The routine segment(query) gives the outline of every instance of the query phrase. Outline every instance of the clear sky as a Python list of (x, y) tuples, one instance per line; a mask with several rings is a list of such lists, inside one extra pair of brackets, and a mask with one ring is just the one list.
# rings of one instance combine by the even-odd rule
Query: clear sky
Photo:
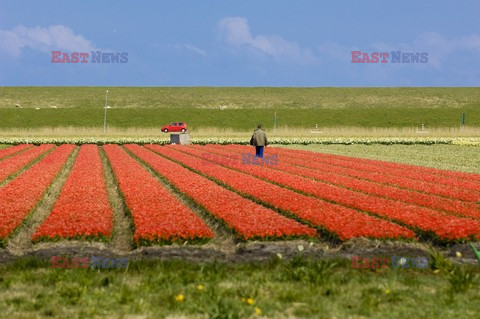
[[(253, 0), (231, 1), (220, 0), (132, 1), (76, 1), (0, 0), (0, 86), (60, 85), (75, 86), (480, 86), (480, 0), (402, 0), (398, 1), (354, 0), (323, 1), (305, 0)], [(351, 51), (376, 52), (428, 53), (428, 63), (351, 63)], [(128, 53), (128, 63), (91, 63), (91, 56), (86, 63), (51, 63), (52, 51), (89, 53), (97, 50), (107, 53)]]

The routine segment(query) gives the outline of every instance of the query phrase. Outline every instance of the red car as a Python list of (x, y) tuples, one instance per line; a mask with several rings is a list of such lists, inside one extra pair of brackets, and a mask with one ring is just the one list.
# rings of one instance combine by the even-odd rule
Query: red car
[(161, 129), (164, 133), (171, 132), (181, 132), (183, 133), (187, 131), (187, 127), (186, 123), (182, 122), (174, 122), (170, 124), (162, 127)]

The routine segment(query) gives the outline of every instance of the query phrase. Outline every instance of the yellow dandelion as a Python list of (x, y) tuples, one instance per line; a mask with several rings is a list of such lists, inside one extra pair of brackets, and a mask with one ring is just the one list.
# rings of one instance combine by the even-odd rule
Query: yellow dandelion
[(185, 298), (183, 294), (180, 294), (176, 296), (175, 299), (177, 302), (183, 302)]
[(441, 270), (437, 269), (432, 272), (436, 273), (439, 273), (440, 271)]
[(463, 257), (462, 256), (461, 252), (457, 251), (456, 253), (456, 257), (459, 258)]
[(203, 290), (206, 288), (202, 285), (201, 284), (197, 285), (197, 290)]
[(253, 305), (254, 303), (254, 299), (250, 298), (249, 297), (246, 301), (249, 305)]
[(255, 309), (255, 313), (258, 315), (262, 315), (260, 314), (262, 313), (260, 308), (256, 307)]

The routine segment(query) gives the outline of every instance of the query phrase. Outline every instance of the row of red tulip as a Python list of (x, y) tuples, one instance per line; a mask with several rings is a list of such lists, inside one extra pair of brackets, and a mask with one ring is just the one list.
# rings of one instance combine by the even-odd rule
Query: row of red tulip
[[(451, 177), (446, 177), (424, 172), (422, 168), (416, 169), (415, 167), (404, 165), (402, 169), (389, 167), (381, 164), (387, 162), (381, 162), (375, 165), (362, 163), (362, 159), (354, 160), (349, 160), (339, 159), (332, 155), (313, 153), (308, 155), (296, 152), (298, 150), (288, 150), (280, 148), (272, 148), (267, 151), (278, 155), (284, 160), (295, 160), (295, 164), (311, 168), (329, 170), (334, 169), (339, 173), (390, 185), (451, 198), (465, 201), (480, 202), (480, 182), (471, 179), (465, 179), (461, 180)], [(228, 146), (233, 149), (246, 151), (248, 148), (235, 146)]]
[(183, 152), (184, 147), (166, 147), (154, 145), (146, 147), (183, 164), (223, 183), (242, 193), (253, 197), (267, 204), (287, 212), (311, 225), (322, 228), (335, 235), (341, 240), (345, 240), (357, 237), (384, 238), (411, 238), (415, 236), (412, 231), (390, 222), (367, 215), (354, 210), (311, 197), (302, 195), (295, 192), (264, 181), (260, 179), (217, 165), (206, 165), (197, 157), (202, 155), (201, 151), (190, 150), (187, 152), (196, 155), (196, 157)]
[[(426, 174), (432, 182), (439, 182), (442, 180), (436, 178), (449, 178), (441, 182), (448, 185), (459, 181), (461, 183), (457, 187), (464, 187), (462, 182), (469, 181), (474, 182), (476, 186), (480, 185), (480, 174), (469, 173), (463, 172), (439, 169), (429, 167), (384, 161), (340, 155), (329, 154), (321, 153), (322, 157), (338, 160), (342, 160), (345, 162), (349, 162), (366, 164), (370, 165), (370, 169), (375, 169), (376, 166), (386, 167), (394, 170), (398, 169), (399, 176), (404, 176), (404, 173), (415, 172), (414, 176), (418, 173)], [(317, 157), (320, 153), (304, 150), (295, 150), (296, 156), (302, 156), (302, 154), (311, 157)], [(273, 148), (275, 151), (279, 149), (285, 151), (283, 148)]]
[(93, 236), (110, 237), (112, 233), (113, 223), (113, 212), (110, 206), (102, 164), (98, 148), (96, 145), (83, 145), (80, 149), (71, 172), (67, 179), (55, 204), (49, 216), (37, 230), (33, 237), (34, 240), (45, 238), (54, 238), (56, 237), (65, 238), (88, 237)]
[(12, 146), (8, 147), (0, 150), (0, 160), (6, 157), (20, 152), (33, 146), (34, 145), (28, 144), (18, 144), (20, 145)]
[[(263, 166), (247, 165), (235, 165), (228, 163), (227, 165), (239, 170), (261, 178), (299, 191), (308, 194), (346, 206), (387, 218), (421, 230), (427, 232), (432, 232), (441, 238), (448, 239), (463, 239), (471, 237), (480, 238), (480, 221), (449, 215), (445, 213), (426, 208), (389, 199), (373, 196), (317, 181), (289, 173), (273, 170)], [(193, 148), (202, 149), (203, 146), (193, 146)], [(203, 148), (207, 150), (212, 147), (208, 146)]]
[[(303, 161), (283, 156), (277, 165), (271, 165), (266, 167), (316, 179), (317, 180), (337, 185), (380, 197), (384, 197), (448, 212), (453, 214), (480, 218), (480, 204), (447, 198), (431, 194), (417, 192), (409, 189), (405, 189), (370, 181), (367, 179), (359, 179), (348, 175), (344, 175), (346, 168), (330, 165), (319, 165), (319, 167), (313, 168), (305, 166), (301, 166)], [(240, 155), (237, 150), (233, 149), (225, 148), (212, 147), (212, 152), (226, 156), (231, 156), (235, 153), (239, 162)], [(351, 175), (355, 174), (358, 177), (368, 177), (369, 173), (352, 169)], [(389, 179), (387, 175), (383, 175), (379, 178)]]
[(132, 216), (135, 228), (134, 241), (138, 244), (156, 242), (170, 242), (182, 240), (200, 240), (212, 238), (214, 234), (200, 218), (161, 184), (133, 158), (129, 155), (118, 145), (105, 145), (104, 149), (119, 185), (126, 204)]
[(9, 236), (14, 229), (18, 227), (27, 215), (32, 211), (61, 170), (68, 158), (75, 148), (75, 145), (64, 144), (56, 149), (52, 152), (36, 163), (29, 169), (7, 184), (0, 189), (0, 237), (3, 241)]
[(35, 147), (9, 158), (2, 161), (0, 167), (0, 181), (2, 181), (11, 175), (15, 173), (26, 165), (34, 160), (38, 157), (43, 153), (53, 148), (55, 146), (51, 144), (42, 144), (41, 146)]
[(144, 161), (156, 171), (167, 179), (179, 190), (191, 198), (198, 204), (202, 206), (218, 220), (222, 222), (236, 233), (238, 237), (242, 239), (263, 238), (298, 236), (316, 236), (315, 230), (296, 221), (285, 217), (269, 209), (244, 198), (237, 194), (218, 185), (212, 181), (193, 172), (144, 148), (137, 145), (126, 145), (126, 148)]

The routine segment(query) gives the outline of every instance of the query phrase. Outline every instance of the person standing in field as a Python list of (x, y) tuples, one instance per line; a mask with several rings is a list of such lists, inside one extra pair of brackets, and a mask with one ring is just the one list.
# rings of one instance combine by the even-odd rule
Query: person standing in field
[(257, 128), (254, 132), (251, 139), (250, 144), (256, 147), (256, 157), (263, 158), (264, 147), (268, 145), (268, 140), (266, 132), (262, 129), (262, 125), (260, 123)]

